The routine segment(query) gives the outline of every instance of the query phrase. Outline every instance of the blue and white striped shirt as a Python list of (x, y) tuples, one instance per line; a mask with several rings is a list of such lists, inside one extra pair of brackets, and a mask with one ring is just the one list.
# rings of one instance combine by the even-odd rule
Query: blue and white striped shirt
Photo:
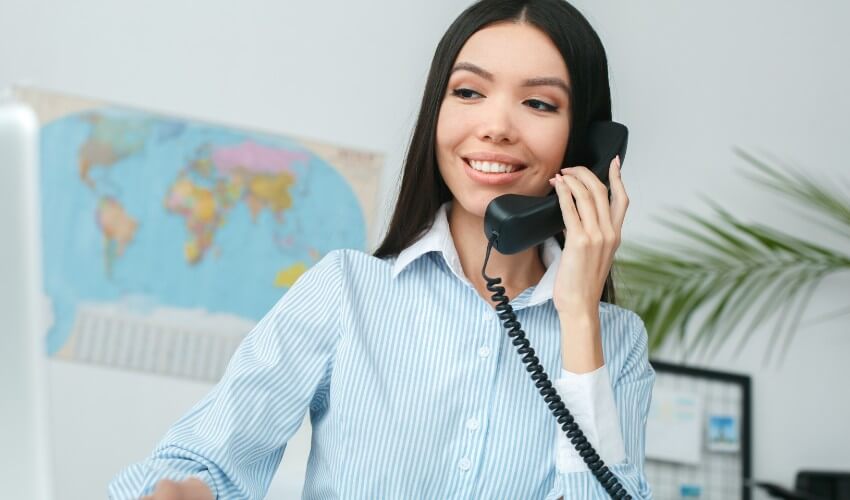
[[(173, 426), (148, 460), (128, 467), (110, 483), (110, 497), (120, 500), (149, 493), (159, 479), (199, 477), (222, 499), (263, 498), (288, 443), (309, 409), (313, 436), (303, 493), (305, 499), (556, 499), (605, 499), (607, 495), (591, 474), (562, 452), (566, 441), (489, 304), (464, 277), (448, 228), (445, 205), (428, 233), (394, 259), (382, 259), (354, 250), (335, 250), (306, 272), (242, 342), (218, 385)], [(604, 440), (601, 445), (592, 442), (635, 500), (652, 497), (643, 472), (645, 426), (655, 374), (648, 361), (646, 330), (635, 313), (601, 302), (599, 311), (606, 366), (582, 380), (605, 386), (593, 390), (610, 396), (613, 417), (578, 417), (593, 412), (593, 403), (563, 393), (566, 406), (579, 405), (576, 419), (589, 436)], [(511, 301), (534, 349), (549, 374), (560, 367), (560, 326), (551, 298), (560, 250), (552, 238), (542, 248), (547, 271), (539, 283)], [(618, 446), (626, 453), (613, 461), (606, 460)], [(562, 378), (555, 386), (568, 389), (570, 380)]]

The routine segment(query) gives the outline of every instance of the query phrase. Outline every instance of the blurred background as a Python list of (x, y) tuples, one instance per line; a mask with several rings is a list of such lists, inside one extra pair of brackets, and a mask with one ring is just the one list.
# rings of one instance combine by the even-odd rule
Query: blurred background
[[(25, 85), (191, 120), (308, 139), (381, 155), (383, 169), (373, 182), (377, 198), (374, 224), (368, 226), (367, 247), (375, 247), (392, 207), (400, 169), (433, 52), (442, 33), (469, 1), (268, 2), (264, 1), (143, 2), (0, 0), (0, 86)], [(844, 193), (843, 202), (850, 204), (845, 153), (850, 111), (850, 67), (847, 63), (849, 3), (838, 1), (804, 2), (794, 1), (710, 2), (574, 0), (598, 32), (608, 52), (615, 120), (628, 124), (631, 134), (623, 175), (631, 200), (623, 240), (642, 243), (683, 241), (683, 235), (656, 218), (677, 219), (685, 210), (712, 219), (716, 214), (708, 199), (744, 222), (763, 224), (844, 255), (850, 255), (850, 235), (813, 224), (802, 207), (741, 175), (753, 164), (735, 152), (735, 148)], [(752, 478), (792, 488), (799, 469), (850, 471), (849, 315), (813, 320), (850, 306), (850, 275), (838, 264), (818, 285), (782, 355), (766, 356), (776, 341), (777, 320), (756, 327), (719, 330), (711, 335), (727, 335), (713, 356), (694, 355), (688, 343), (670, 334), (652, 355), (657, 360), (746, 375), (752, 380)], [(168, 427), (212, 387), (212, 382), (52, 358), (46, 363), (55, 498), (79, 500), (104, 497), (106, 483), (120, 469), (147, 456)], [(269, 498), (298, 498), (309, 448), (309, 421), (289, 446)]]

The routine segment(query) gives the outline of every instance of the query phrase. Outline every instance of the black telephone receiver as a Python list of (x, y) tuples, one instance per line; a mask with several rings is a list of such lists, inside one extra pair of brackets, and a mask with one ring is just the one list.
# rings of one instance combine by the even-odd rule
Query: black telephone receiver
[[(490, 202), (486, 210), (485, 217), (485, 230), (488, 240), (495, 239), (494, 246), (501, 254), (513, 254), (540, 243), (564, 228), (563, 218), (556, 193), (543, 197), (535, 197), (512, 194), (501, 195)], [(611, 121), (591, 123), (588, 133), (592, 158), (591, 171), (607, 185), (610, 162), (619, 154), (621, 165), (624, 160), (627, 146), (628, 130), (624, 125)]]
[[(565, 227), (557, 195), (553, 194), (543, 197), (533, 197), (510, 194), (499, 196), (488, 205), (485, 215), (485, 231), (488, 241), (482, 272), (501, 320), (537, 388), (562, 429), (592, 473), (611, 498), (631, 500), (630, 496), (589, 443), (550, 381), (525, 335), (501, 284), (501, 278), (488, 276), (485, 270), (493, 247), (503, 254), (513, 254), (542, 242)], [(628, 132), (625, 126), (615, 122), (607, 121), (591, 123), (588, 133), (593, 160), (591, 169), (607, 186), (610, 163), (616, 155), (620, 155), (621, 165), (625, 155)]]

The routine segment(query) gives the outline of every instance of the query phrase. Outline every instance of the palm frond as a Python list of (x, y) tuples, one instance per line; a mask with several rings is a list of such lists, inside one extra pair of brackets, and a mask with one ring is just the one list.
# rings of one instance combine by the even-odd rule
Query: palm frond
[(735, 330), (741, 330), (748, 315), (751, 319), (740, 341), (744, 344), (754, 329), (774, 317), (778, 322), (773, 333), (775, 343), (784, 345), (783, 353), (798, 326), (806, 304), (823, 277), (833, 272), (850, 269), (850, 257), (767, 226), (742, 222), (718, 205), (712, 203), (713, 215), (711, 219), (687, 211), (675, 218), (660, 219), (661, 223), (683, 236), (684, 242), (644, 244), (627, 243), (623, 247), (623, 256), (617, 260), (619, 285), (627, 305), (641, 315), (650, 333), (650, 348), (657, 349), (669, 335), (675, 335), (681, 340), (692, 339), (687, 351), (713, 355)]
[(817, 221), (832, 231), (850, 238), (850, 190), (848, 180), (844, 180), (845, 189), (842, 191), (836, 188), (842, 183), (838, 180), (828, 183), (814, 181), (808, 176), (784, 164), (781, 168), (769, 165), (748, 152), (735, 147), (734, 152), (752, 167), (752, 171), (744, 171), (743, 175), (758, 184), (775, 192), (786, 196), (793, 202), (798, 203), (814, 212), (818, 217)]

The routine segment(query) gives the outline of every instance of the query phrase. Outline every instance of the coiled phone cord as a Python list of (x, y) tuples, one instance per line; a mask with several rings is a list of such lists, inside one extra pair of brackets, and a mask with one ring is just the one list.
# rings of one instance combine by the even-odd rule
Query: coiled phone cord
[(486, 268), (496, 236), (490, 238), (481, 274), (487, 283), (486, 288), (494, 294), (490, 298), (497, 303), (495, 307), (503, 324), (522, 358), (536, 386), (569, 439), (594, 476), (601, 484), (612, 499), (631, 500), (631, 497), (622, 486), (617, 478), (607, 467), (583, 434), (574, 418), (564, 404), (545, 372), (519, 323), (508, 298), (505, 294), (505, 287), (499, 286), (502, 278), (492, 278), (486, 275)]

